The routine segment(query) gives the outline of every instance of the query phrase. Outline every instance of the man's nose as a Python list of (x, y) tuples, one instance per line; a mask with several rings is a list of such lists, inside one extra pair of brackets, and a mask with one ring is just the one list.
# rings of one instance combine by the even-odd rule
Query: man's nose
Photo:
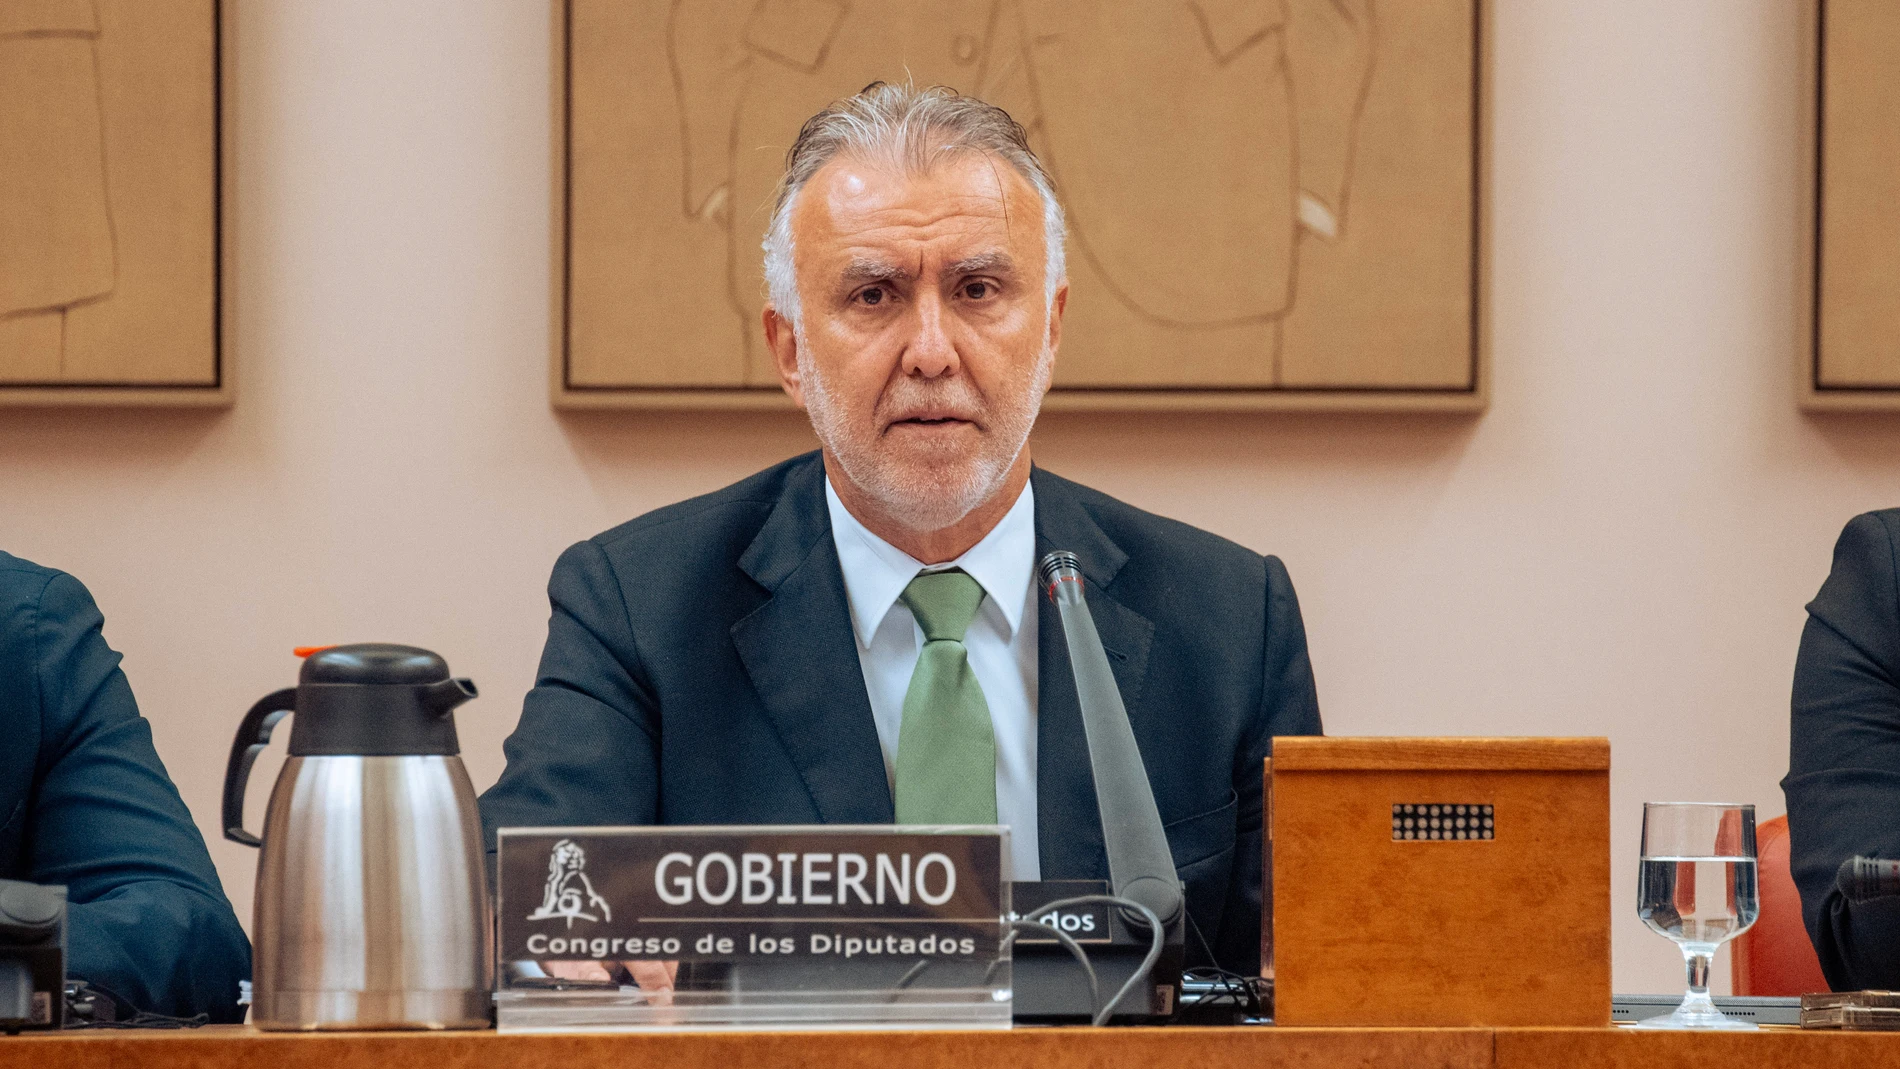
[(929, 379), (956, 374), (960, 367), (960, 359), (948, 331), (947, 312), (943, 299), (935, 292), (926, 291), (915, 303), (914, 333), (905, 350), (902, 369), (905, 374)]

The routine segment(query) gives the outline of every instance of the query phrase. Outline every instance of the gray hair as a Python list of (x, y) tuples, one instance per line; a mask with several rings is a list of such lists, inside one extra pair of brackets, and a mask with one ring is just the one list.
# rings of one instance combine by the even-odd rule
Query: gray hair
[(945, 157), (963, 153), (988, 154), (1004, 160), (1035, 188), (1042, 202), (1046, 253), (1046, 300), (1050, 302), (1066, 276), (1066, 220), (1049, 175), (1029, 145), (1026, 130), (1003, 109), (943, 86), (924, 88), (875, 82), (855, 95), (833, 103), (807, 121), (789, 151), (763, 247), (765, 280), (772, 306), (796, 326), (802, 326), (800, 302), (796, 284), (791, 217), (799, 193), (815, 173), (841, 153), (889, 160), (913, 173), (925, 171)]

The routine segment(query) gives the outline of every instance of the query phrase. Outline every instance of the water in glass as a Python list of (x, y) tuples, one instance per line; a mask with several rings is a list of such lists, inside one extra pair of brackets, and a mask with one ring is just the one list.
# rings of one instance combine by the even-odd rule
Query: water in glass
[(1755, 859), (1740, 857), (1701, 858), (1681, 857), (1643, 857), (1639, 879), (1639, 916), (1652, 930), (1683, 945), (1705, 947), (1710, 952), (1754, 923), (1759, 909)]

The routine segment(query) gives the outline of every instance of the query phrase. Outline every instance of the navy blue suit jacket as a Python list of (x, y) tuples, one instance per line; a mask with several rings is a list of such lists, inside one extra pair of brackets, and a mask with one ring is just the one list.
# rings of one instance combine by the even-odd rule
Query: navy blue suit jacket
[[(550, 634), (500, 779), (480, 800), (491, 850), (497, 826), (618, 824), (889, 823), (894, 806), (856, 649), (824, 495), (822, 462), (816, 453), (795, 458), (721, 491), (655, 511), (568, 549), (552, 572)], [(1039, 469), (1034, 472), (1037, 554), (1063, 548), (1079, 554), (1089, 603), (1126, 704), (1198, 932), (1189, 936), (1189, 956), (1240, 971), (1259, 971), (1263, 763), (1274, 735), (1319, 733), (1320, 718), (1297, 600), (1281, 563), (1194, 528), (1151, 515)], [(1107, 866), (1079, 706), (1056, 612), (1039, 613), (1038, 798), (1041, 870), (1045, 878), (1107, 878)]]
[(1837, 542), (1830, 575), (1808, 608), (1793, 684), (1790, 769), (1782, 783), (1787, 805), (1793, 871), (1801, 896), (1805, 921), (1829, 985), (1836, 990), (1900, 988), (1900, 898), (1880, 898), (1853, 905), (1834, 887), (1838, 866), (1854, 854), (1900, 860), (1900, 563), (1900, 508), (1863, 514), (1850, 521)]
[(102, 639), (102, 617), (84, 586), (71, 576), (0, 553), (0, 739), (0, 876), (69, 887), (68, 975), (102, 986), (137, 1009), (176, 1015), (210, 1014), (215, 1021), (240, 1021), (237, 984), (250, 975), (250, 947), (221, 887), (203, 840), (154, 750), (149, 723), (140, 716), (117, 654)]

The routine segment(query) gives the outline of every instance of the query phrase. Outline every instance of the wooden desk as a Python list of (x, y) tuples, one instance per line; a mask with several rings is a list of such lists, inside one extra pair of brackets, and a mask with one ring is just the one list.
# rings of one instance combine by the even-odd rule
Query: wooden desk
[(247, 1028), (214, 1026), (187, 1032), (83, 1032), (0, 1038), (0, 1069), (77, 1069), (361, 1069), (414, 1066), (423, 1069), (743, 1069), (1056, 1069), (1259, 1069), (1264, 1066), (1304, 1069), (1492, 1069), (1493, 1037), (1489, 1030), (1318, 1030), (1261, 1028), (1209, 1029), (1025, 1029), (1003, 1032), (819, 1033), (706, 1033), (633, 1035), (499, 1035), (493, 1032), (308, 1034), (260, 1033)]
[(1499, 1029), (1495, 1033), (1495, 1069), (1768, 1069), (1869, 1069), (1900, 1066), (1900, 1033), (1806, 1032), (1790, 1028), (1769, 1028), (1754, 1032), (1705, 1033), (1607, 1028), (1603, 1029)]
[(498, 1035), (494, 1033), (372, 1033), (289, 1035), (217, 1026), (178, 1032), (83, 1032), (0, 1038), (0, 1069), (262, 1069), (361, 1069), (414, 1066), (423, 1069), (572, 1069), (651, 1067), (655, 1069), (1048, 1069), (1320, 1069), (1591, 1069), (1797, 1069), (1872, 1069), (1900, 1065), (1900, 1035), (1774, 1031), (1717, 1034), (1599, 1029), (1026, 1029), (1009, 1032), (578, 1035)]

